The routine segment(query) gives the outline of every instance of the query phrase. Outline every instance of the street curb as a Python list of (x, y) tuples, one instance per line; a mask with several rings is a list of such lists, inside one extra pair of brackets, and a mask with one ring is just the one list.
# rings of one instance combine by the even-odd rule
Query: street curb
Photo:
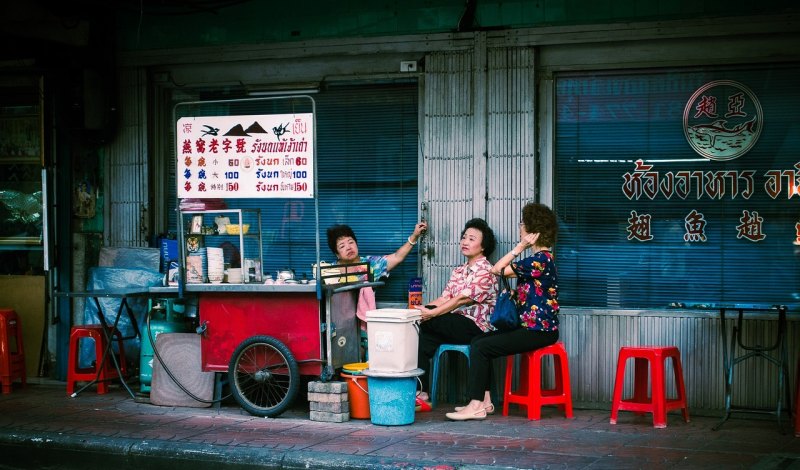
[(19, 469), (30, 469), (47, 467), (63, 469), (112, 468), (116, 470), (140, 470), (144, 468), (168, 468), (172, 470), (194, 470), (211, 469), (218, 470), (221, 465), (226, 469), (274, 468), (279, 469), (310, 469), (319, 468), (387, 470), (401, 468), (409, 470), (427, 470), (511, 468), (479, 465), (451, 465), (429, 460), (339, 454), (304, 451), (280, 450), (243, 446), (234, 448), (209, 444), (181, 443), (159, 440), (141, 440), (60, 433), (13, 432), (0, 434), (0, 454), (5, 462), (0, 468)]

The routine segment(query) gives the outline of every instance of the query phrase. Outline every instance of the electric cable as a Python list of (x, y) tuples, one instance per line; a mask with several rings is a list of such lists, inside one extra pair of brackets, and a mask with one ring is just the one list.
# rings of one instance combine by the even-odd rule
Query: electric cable
[(146, 321), (148, 336), (153, 348), (154, 355), (161, 365), (163, 366), (164, 370), (167, 374), (180, 389), (193, 399), (201, 403), (213, 404), (220, 403), (232, 395), (229, 394), (218, 399), (208, 400), (198, 397), (191, 392), (175, 377), (161, 357), (156, 346), (155, 338), (153, 336), (151, 328), (151, 313), (152, 309), (147, 311)]

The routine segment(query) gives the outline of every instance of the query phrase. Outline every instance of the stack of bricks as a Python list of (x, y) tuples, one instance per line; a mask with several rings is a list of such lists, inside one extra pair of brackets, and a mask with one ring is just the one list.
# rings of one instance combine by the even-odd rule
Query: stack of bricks
[(311, 381), (308, 385), (308, 400), (310, 404), (310, 418), (313, 421), (332, 422), (342, 422), (349, 421), (349, 403), (347, 382), (327, 382)]

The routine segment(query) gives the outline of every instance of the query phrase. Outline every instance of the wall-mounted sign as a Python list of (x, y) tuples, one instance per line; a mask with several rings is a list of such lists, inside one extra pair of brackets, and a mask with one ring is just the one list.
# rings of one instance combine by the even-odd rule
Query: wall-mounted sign
[(759, 100), (749, 88), (739, 82), (728, 80), (717, 80), (708, 83), (696, 90), (687, 103), (684, 110), (683, 125), (687, 141), (698, 154), (711, 160), (722, 161), (732, 160), (743, 155), (753, 148), (761, 132), (763, 125), (763, 112)]
[(179, 198), (314, 198), (314, 183), (313, 114), (299, 114), (184, 117), (177, 121), (177, 190)]
[(560, 285), (581, 287), (559, 291), (559, 304), (595, 308), (656, 308), (693, 303), (752, 303), (754, 288), (760, 304), (795, 304), (800, 294), (800, 123), (796, 111), (800, 105), (800, 68), (795, 64), (760, 64), (751, 68), (717, 66), (562, 75), (555, 79), (555, 95), (553, 204), (559, 216), (558, 252)]

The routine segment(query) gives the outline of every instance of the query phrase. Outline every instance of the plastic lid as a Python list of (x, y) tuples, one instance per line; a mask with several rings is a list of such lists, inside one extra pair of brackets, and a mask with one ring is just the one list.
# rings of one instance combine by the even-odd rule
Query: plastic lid
[(392, 378), (398, 378), (417, 377), (424, 374), (424, 370), (420, 368), (416, 368), (409, 371), (396, 372), (384, 371), (375, 371), (368, 369), (363, 370), (363, 374), (369, 377)]
[(359, 373), (364, 370), (368, 368), (368, 363), (364, 362), (359, 363), (354, 363), (344, 364), (342, 367), (342, 371), (348, 373)]
[(416, 320), (421, 318), (421, 312), (416, 309), (397, 309), (385, 308), (387, 309), (368, 310), (366, 314), (367, 321), (371, 320), (382, 319)]

